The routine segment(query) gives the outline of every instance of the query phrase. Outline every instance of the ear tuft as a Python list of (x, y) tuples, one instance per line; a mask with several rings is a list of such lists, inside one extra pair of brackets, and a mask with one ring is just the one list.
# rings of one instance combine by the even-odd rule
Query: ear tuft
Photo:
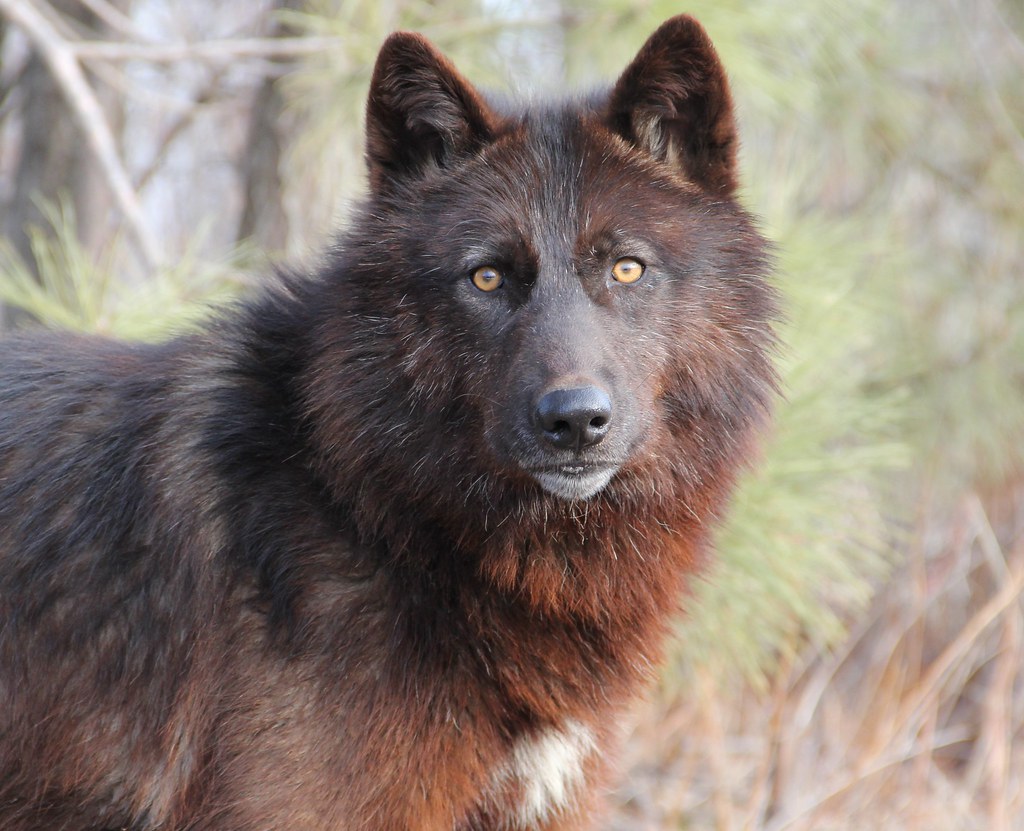
[(493, 133), (493, 117), (478, 93), (442, 54), (419, 34), (398, 31), (387, 38), (380, 50), (372, 77), (367, 107), (367, 156), (372, 188), (376, 191), (386, 189), (396, 180), (420, 172), (432, 163), (443, 167), (460, 154), (472, 152), (490, 139)]
[(606, 115), (608, 125), (622, 137), (659, 159), (678, 166), (690, 180), (713, 192), (728, 196), (735, 191), (737, 138), (734, 113), (727, 77), (709, 37), (701, 25), (689, 15), (680, 15), (667, 21), (655, 31), (620, 77), (611, 94)]

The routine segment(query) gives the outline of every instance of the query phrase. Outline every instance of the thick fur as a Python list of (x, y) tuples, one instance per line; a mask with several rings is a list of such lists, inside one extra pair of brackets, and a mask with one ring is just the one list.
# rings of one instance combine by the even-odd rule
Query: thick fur
[[(289, 278), (190, 334), (156, 346), (66, 335), (22, 334), (0, 344), (0, 827), (7, 829), (474, 831), (588, 829), (596, 817), (620, 718), (659, 660), (666, 630), (771, 404), (772, 303), (764, 241), (735, 199), (735, 127), (725, 75), (702, 28), (683, 16), (662, 25), (612, 88), (574, 101), (512, 107), (489, 102), (419, 35), (396, 34), (381, 48), (368, 103), (369, 197), (319, 274)], [(603, 391), (613, 405), (606, 437), (591, 446), (554, 445), (535, 420), (544, 392), (581, 385)], [(469, 278), (483, 264), (500, 270), (505, 283), (493, 293), (476, 289)], [(626, 256), (647, 267), (637, 283), (615, 282), (611, 267)]]

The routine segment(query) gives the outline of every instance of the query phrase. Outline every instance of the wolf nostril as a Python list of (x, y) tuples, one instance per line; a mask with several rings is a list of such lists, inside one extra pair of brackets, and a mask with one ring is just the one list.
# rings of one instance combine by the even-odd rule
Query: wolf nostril
[(612, 403), (608, 393), (596, 386), (550, 390), (541, 397), (536, 408), (536, 421), (546, 441), (557, 448), (581, 450), (601, 442), (609, 431), (612, 412)]

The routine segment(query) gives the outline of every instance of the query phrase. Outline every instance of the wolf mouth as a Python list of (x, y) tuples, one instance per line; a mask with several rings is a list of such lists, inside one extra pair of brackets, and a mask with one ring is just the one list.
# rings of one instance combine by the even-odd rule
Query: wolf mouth
[(570, 500), (583, 500), (591, 498), (601, 491), (610, 481), (619, 468), (617, 463), (585, 463), (579, 462), (533, 468), (528, 471), (544, 490), (560, 498)]

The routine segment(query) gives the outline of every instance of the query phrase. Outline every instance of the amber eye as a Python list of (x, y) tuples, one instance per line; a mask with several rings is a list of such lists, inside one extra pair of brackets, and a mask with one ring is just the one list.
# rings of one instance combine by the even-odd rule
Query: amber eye
[(504, 279), (501, 273), (495, 268), (491, 266), (483, 266), (475, 270), (471, 277), (473, 285), (478, 289), (484, 292), (490, 292), (495, 290), (502, 285)]
[(640, 279), (645, 270), (644, 265), (633, 258), (625, 257), (616, 261), (612, 268), (612, 275), (616, 281), (626, 284), (634, 283)]

